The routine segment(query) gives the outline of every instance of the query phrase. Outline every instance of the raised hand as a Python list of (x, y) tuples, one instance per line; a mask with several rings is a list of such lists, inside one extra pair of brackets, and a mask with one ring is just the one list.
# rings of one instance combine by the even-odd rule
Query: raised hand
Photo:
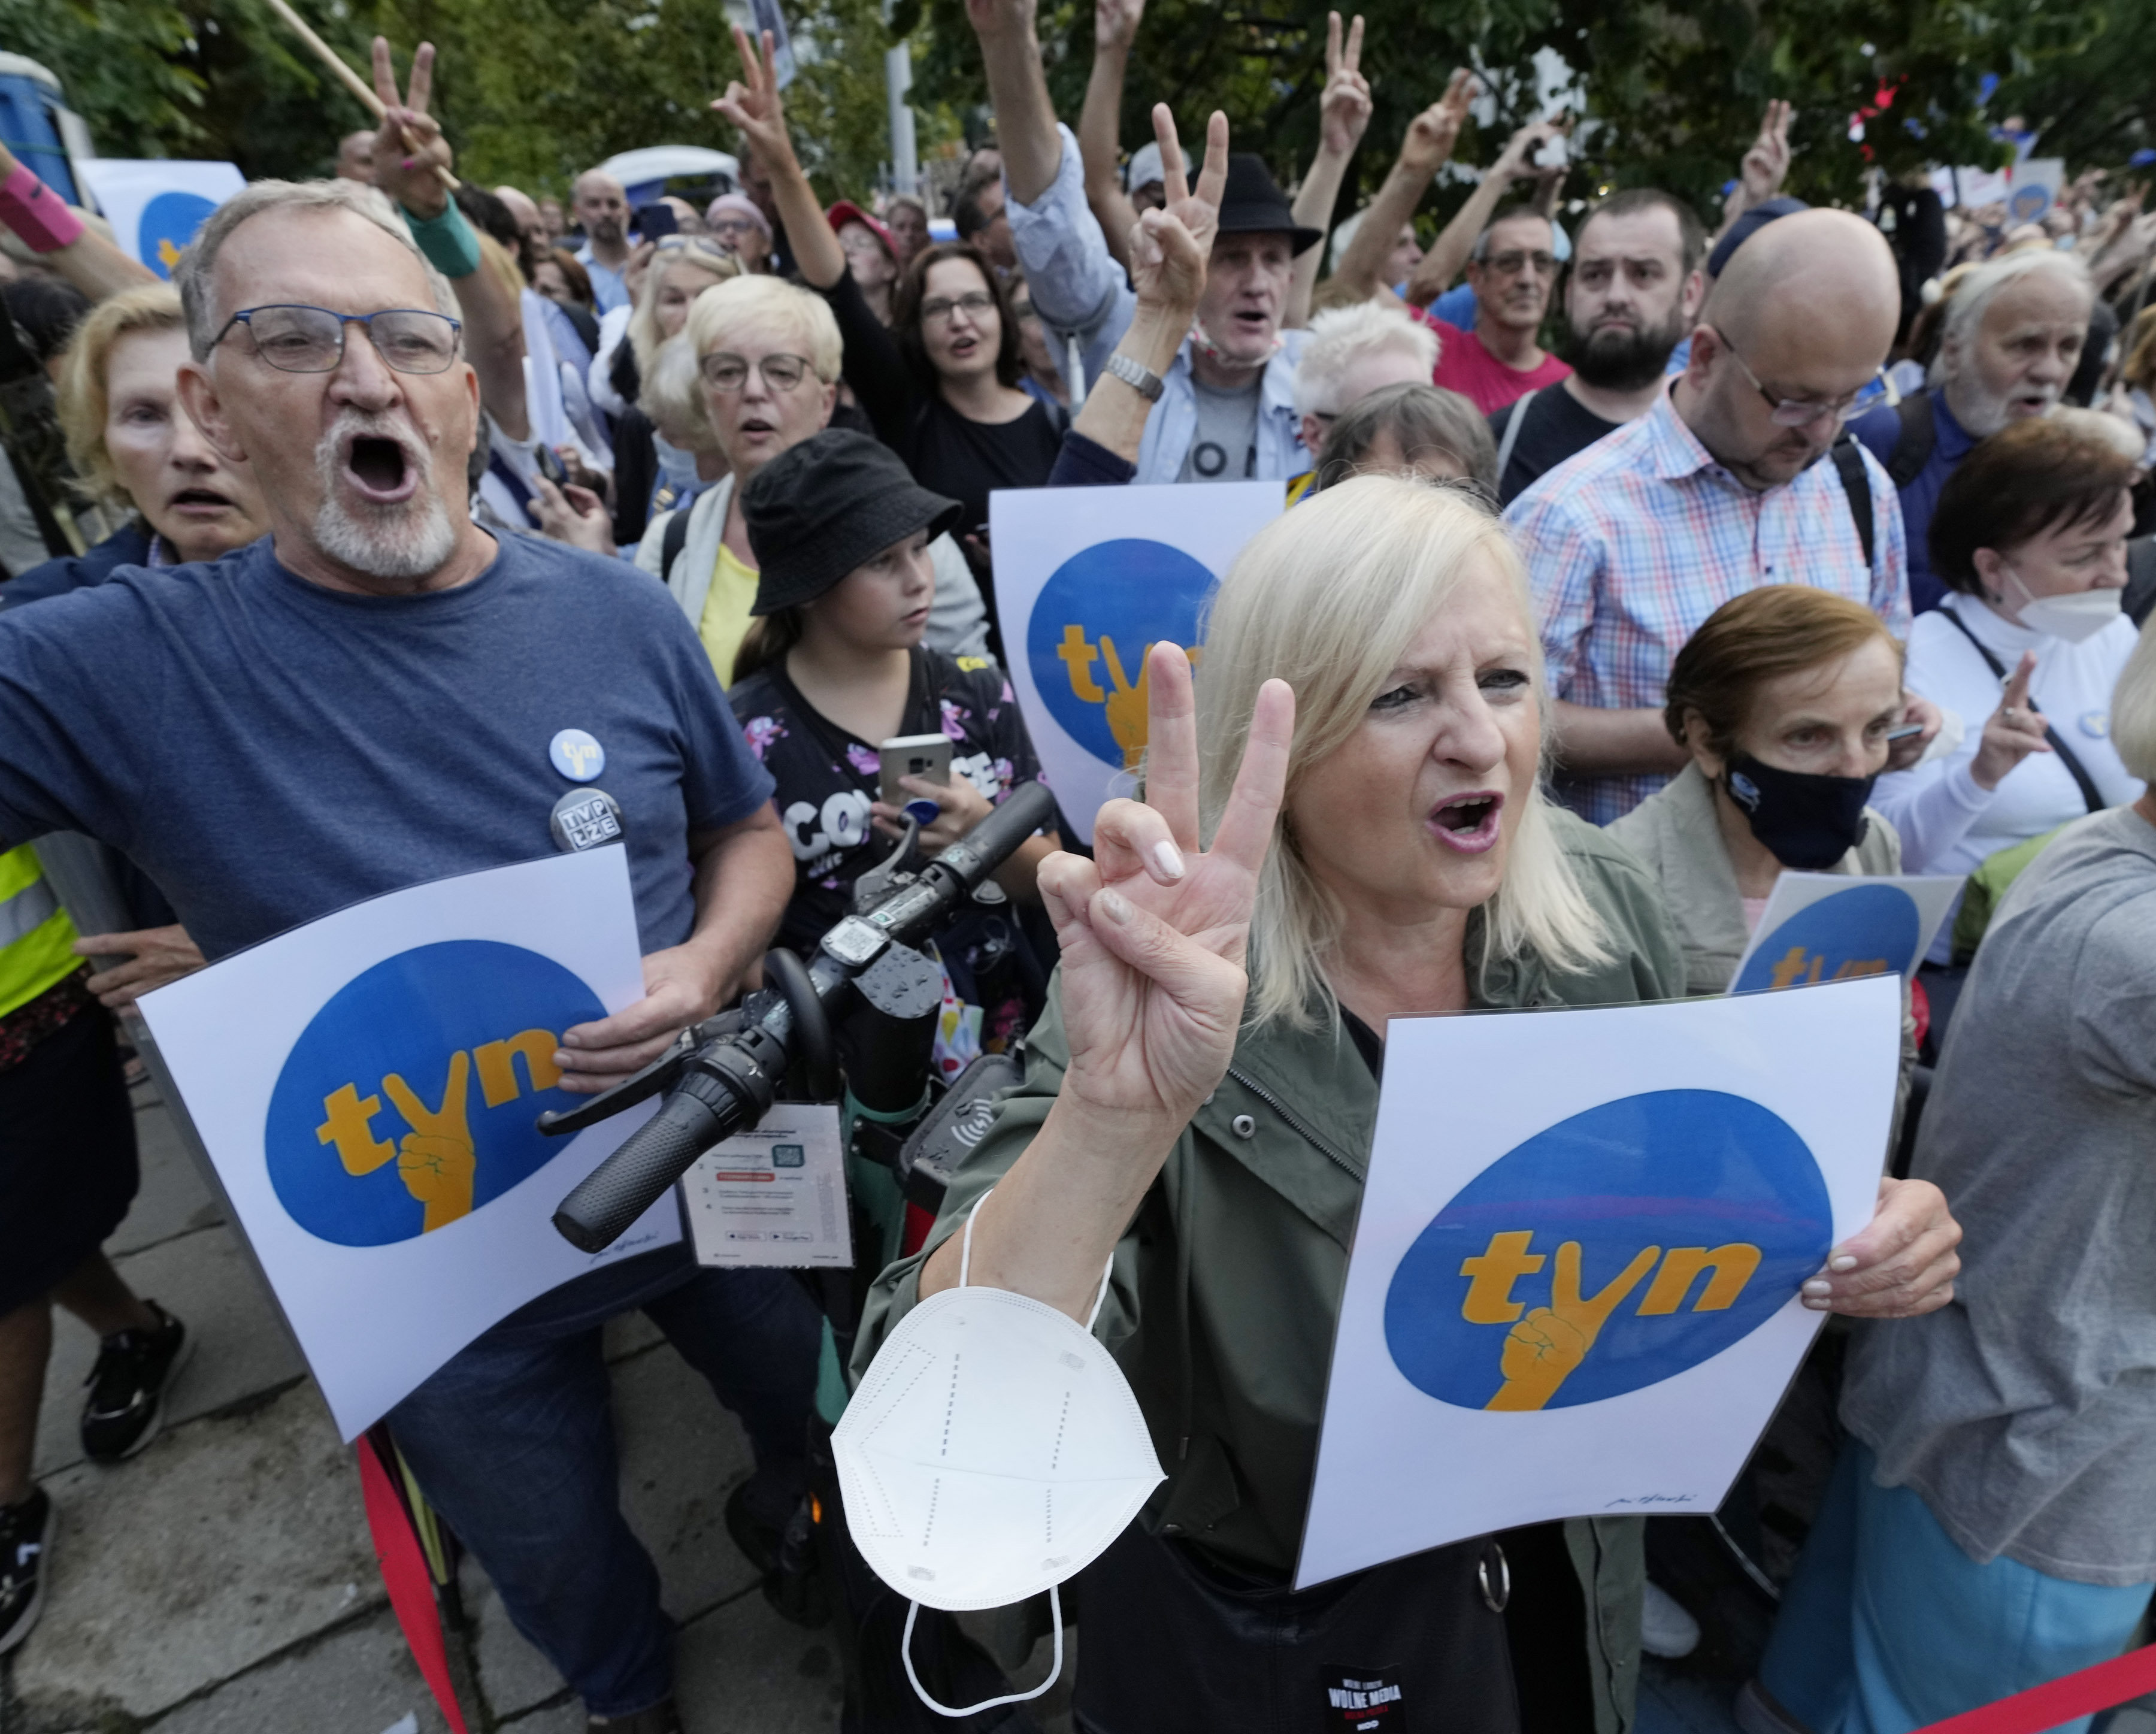
[(1144, 213), (1132, 230), (1129, 248), (1132, 284), (1140, 306), (1163, 306), (1184, 317), (1194, 312), (1204, 290), (1210, 246), (1218, 226), (1219, 206), (1225, 181), (1229, 132), (1225, 115), (1217, 110), (1209, 119), (1205, 152), (1194, 192), (1187, 184), (1177, 129), (1168, 105), (1157, 103), (1152, 113), (1163, 161), (1164, 206)]
[(1511, 1328), (1502, 1350), (1501, 1367), (1505, 1383), (1485, 1407), (1488, 1410), (1528, 1411), (1543, 1408), (1568, 1375), (1582, 1363), (1607, 1320), (1661, 1257), (1661, 1247), (1645, 1248), (1605, 1289), (1584, 1300), (1581, 1294), (1581, 1248), (1577, 1241), (1565, 1241), (1558, 1249), (1550, 1307), (1532, 1309)]
[(776, 65), (774, 38), (771, 32), (762, 33), (758, 44), (752, 44), (747, 30), (737, 23), (732, 31), (743, 73), (742, 79), (731, 82), (725, 94), (708, 105), (737, 129), (767, 172), (776, 177), (783, 168), (795, 166), (795, 156), (785, 118)]
[(2051, 752), (2046, 740), (2046, 726), (2041, 715), (2030, 705), (2028, 690), (2036, 666), (2035, 653), (2025, 650), (2017, 666), (2004, 684), (2000, 705), (1984, 725), (1980, 743), (1969, 767), (1972, 777), (1983, 789), (1995, 789), (2003, 778), (2030, 754)]
[(1550, 140), (1560, 136), (1567, 130), (1563, 124), (1553, 121), (1537, 121), (1522, 127), (1512, 134), (1499, 158), (1487, 173), (1499, 177), (1501, 185), (1535, 172), (1531, 160), (1534, 153)]
[(1794, 109), (1789, 101), (1777, 98), (1768, 102), (1757, 138), (1743, 159), (1740, 172), (1747, 209), (1779, 194), (1788, 174), (1791, 160), (1789, 132)]
[(1322, 148), (1335, 156), (1346, 156), (1353, 151), (1367, 128), (1373, 108), (1370, 85), (1358, 69), (1365, 23), (1361, 14), (1355, 15), (1343, 45), (1342, 18), (1337, 12), (1328, 13), (1326, 81), (1322, 92), (1320, 114)]
[(407, 94), (398, 95), (389, 45), (385, 37), (374, 37), (372, 51), (373, 85), (386, 111), (376, 134), (372, 162), (372, 183), (401, 208), (424, 219), (440, 217), (449, 198), (440, 172), (450, 170), (454, 155), (437, 122), (429, 113), (435, 50), (432, 43), (421, 43), (413, 58)]
[(423, 1232), (430, 1232), (470, 1213), (477, 1160), (466, 1115), (471, 1056), (461, 1049), (453, 1056), (440, 1108), (429, 1111), (398, 1074), (384, 1076), (382, 1086), (411, 1129), (400, 1141), (398, 1162), (399, 1176), (410, 1194), (423, 1204)]
[(1142, 23), (1146, 0), (1096, 0), (1095, 35), (1096, 51), (1106, 49), (1127, 52)]
[(1424, 176), (1434, 175), (1450, 158), (1469, 112), (1476, 90), (1474, 74), (1466, 69), (1455, 69), (1442, 96), (1414, 117), (1409, 126), (1400, 151), (1401, 164)]
[(1255, 894), (1283, 796), (1295, 714), (1293, 695), (1284, 681), (1268, 680), (1260, 691), (1236, 782), (1209, 850), (1199, 849), (1199, 770), (1193, 680), (1185, 651), (1171, 643), (1154, 645), (1147, 665), (1149, 721), (1145, 802), (1112, 800), (1096, 818), (1093, 860), (1058, 852), (1042, 862), (1038, 881), (1061, 948), (1063, 1013), (1071, 1057), (1061, 1096), (1086, 1116), (1137, 1116), (1169, 1138), (1180, 1130), (1224, 1074), (1238, 1033), (1248, 983), (1243, 964)]

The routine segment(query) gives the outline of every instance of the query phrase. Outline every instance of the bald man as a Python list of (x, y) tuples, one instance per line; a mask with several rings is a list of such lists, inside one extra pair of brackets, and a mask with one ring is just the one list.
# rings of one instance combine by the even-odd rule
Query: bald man
[[(1711, 292), (1692, 331), (1690, 364), (1650, 412), (1548, 472), (1506, 512), (1528, 565), (1557, 710), (1560, 798), (1599, 824), (1620, 818), (1690, 761), (1663, 723), (1664, 689), (1676, 651), (1719, 604), (1761, 584), (1806, 583), (1866, 603), (1899, 634), (1910, 622), (1904, 537), (1895, 491), (1880, 465), (1851, 442), (1825, 463), (1858, 395), (1878, 376), (1895, 336), (1900, 295), (1892, 254), (1874, 227), (1845, 213), (1817, 209), (1787, 216), (1758, 232), (1733, 257)], [(1938, 725), (1936, 713), (1916, 700), (1911, 714), (1928, 731), (1897, 748), (1897, 763), (1912, 757)]]
[(575, 255), (590, 276), (597, 304), (603, 313), (629, 304), (624, 274), (631, 250), (627, 238), (629, 208), (625, 191), (616, 179), (596, 169), (580, 175), (572, 185), (572, 213), (587, 239)]
[(508, 210), (527, 247), (530, 261), (535, 264), (550, 251), (552, 243), (538, 205), (522, 191), (511, 185), (495, 187), (493, 192)]

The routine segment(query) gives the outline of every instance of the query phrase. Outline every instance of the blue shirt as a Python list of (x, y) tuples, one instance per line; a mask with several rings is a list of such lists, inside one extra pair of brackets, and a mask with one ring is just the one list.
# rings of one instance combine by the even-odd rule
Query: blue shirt
[(585, 269), (593, 287), (594, 302), (601, 314), (629, 305), (630, 300), (624, 274), (603, 264), (594, 256), (588, 241), (574, 255)]
[[(1946, 586), (1933, 572), (1928, 551), (1928, 526), (1940, 493), (1947, 480), (1977, 441), (1951, 414), (1943, 387), (1931, 390), (1934, 437), (1933, 449), (1922, 469), (1898, 493), (1907, 542), (1911, 603), (1915, 613), (1924, 613), (1937, 608), (1946, 593)], [(1884, 465), (1889, 462), (1902, 429), (1898, 411), (1894, 407), (1881, 407), (1851, 423), (1851, 432)]]
[(622, 808), (642, 943), (647, 952), (685, 941), (695, 921), (688, 834), (739, 822), (769, 800), (773, 783), (748, 751), (693, 629), (664, 589), (624, 564), (532, 538), (510, 538), (478, 578), (450, 591), (388, 598), (333, 593), (282, 568), (269, 539), (213, 565), (121, 569), (103, 584), (0, 615), (0, 836), (15, 844), (54, 829), (82, 830), (120, 849), (156, 880), (205, 954), (213, 958), (357, 901), (396, 889), (551, 854), (551, 811), (575, 784), (552, 763), (549, 745), (562, 730), (583, 730), (604, 749), (604, 763), (588, 786), (605, 789)]

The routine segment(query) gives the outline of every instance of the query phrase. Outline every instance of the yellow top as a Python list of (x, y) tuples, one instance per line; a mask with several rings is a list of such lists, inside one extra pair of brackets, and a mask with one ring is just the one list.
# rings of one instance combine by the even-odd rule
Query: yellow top
[(719, 548), (710, 587), (698, 623), (698, 635), (712, 662), (722, 689), (731, 685), (736, 656), (750, 624), (758, 580), (757, 572), (743, 564), (721, 541)]
[(0, 854), (0, 1017), (41, 996), (82, 966), (71, 948), (78, 932), (43, 877), (36, 855), (27, 844)]

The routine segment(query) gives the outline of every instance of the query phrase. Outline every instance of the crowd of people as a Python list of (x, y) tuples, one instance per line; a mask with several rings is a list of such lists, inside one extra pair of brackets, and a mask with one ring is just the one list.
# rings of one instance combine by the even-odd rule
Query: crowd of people
[[(1459, 72), (1412, 121), (1368, 203), (1332, 224), (1373, 110), (1361, 20), (1330, 19), (1317, 149), (1289, 191), (1215, 113), (1189, 151), (1165, 104), (1134, 151), (1117, 131), (1143, 0), (1104, 0), (1076, 129), (1054, 110), (1029, 0), (968, 0), (995, 123), (938, 217), (909, 194), (819, 198), (787, 114), (772, 40), (734, 32), (741, 74), (711, 105), (740, 143), (741, 182), (702, 203), (583, 172), (563, 200), (454, 182), (423, 45), (402, 88), (377, 39), (378, 129), (340, 140), (326, 178), (256, 181), (217, 208), (163, 283), (0, 147), (8, 315), (50, 378), (65, 455), (11, 436), (0, 490), (0, 1654), (28, 1639), (49, 1577), (54, 1503), (30, 1472), (55, 1301), (103, 1339), (80, 1425), (88, 1456), (114, 1463), (151, 1443), (193, 1339), (102, 1254), (137, 1185), (118, 1011), (208, 961), (379, 892), (543, 854), (569, 777), (547, 746), (567, 726), (603, 743), (644, 947), (644, 998), (562, 1036), (562, 1087), (603, 1090), (753, 985), (772, 943), (808, 953), (894, 850), (918, 865), (1041, 772), (1007, 667), (1025, 627), (998, 614), (988, 501), (1000, 490), (1268, 480), (1285, 500), (1210, 599), (1202, 659), (1152, 647), (1142, 790), (1028, 842), (940, 944), (945, 1003), (915, 1092), (927, 1104), (993, 1054), (1019, 1066), (931, 1216), (884, 1161), (903, 1116), (854, 1104), (851, 1286), (648, 1252), (558, 1287), (463, 1347), (388, 1417), (415, 1482), (600, 1728), (663, 1734), (680, 1726), (656, 1569), (623, 1517), (600, 1326), (642, 1308), (745, 1425), (756, 1460), (725, 1517), (780, 1611), (839, 1634), (852, 1727), (927, 1728), (910, 1671), (947, 1703), (1004, 1690), (1007, 1654), (931, 1614), (901, 1666), (895, 1603), (848, 1543), (829, 1444), (850, 1389), (916, 1303), (969, 1280), (1033, 1296), (1113, 1345), (1168, 1472), (1142, 1515), (1080, 1578), (1076, 1726), (1107, 1734), (1315, 1721), (1326, 1668), (1383, 1675), (1419, 1726), (1616, 1734), (1635, 1722), (1642, 1654), (1682, 1656), (1717, 1611), (1650, 1578), (1641, 1518), (1532, 1525), (1291, 1590), (1391, 1018), (1470, 1010), (1621, 1005), (1727, 992), (1782, 873), (1967, 875), (1954, 913), (1907, 985), (1900, 1094), (1876, 1215), (1801, 1291), (1830, 1321), (1805, 1375), (1835, 1413), (1779, 1562), (1718, 1530), (1743, 1577), (1779, 1596), (1772, 1637), (1732, 1710), (1747, 1734), (1902, 1734), (2123, 1650), (2156, 1587), (2156, 1450), (2143, 1423), (2156, 1357), (2141, 1173), (2156, 1123), (2156, 497), (2155, 220), (2084, 174), (2035, 225), (1946, 208), (1928, 182), (1881, 183), (1861, 212), (1789, 198), (1791, 110), (1771, 104), (1717, 213), (1645, 186), (1568, 203), (1560, 126), (1520, 127), (1434, 235), (1415, 213), (1468, 126), (1476, 88)], [(33, 845), (71, 833), (105, 850), (129, 931), (79, 932)], [(950, 743), (949, 778), (883, 778), (882, 744), (927, 734)]]

